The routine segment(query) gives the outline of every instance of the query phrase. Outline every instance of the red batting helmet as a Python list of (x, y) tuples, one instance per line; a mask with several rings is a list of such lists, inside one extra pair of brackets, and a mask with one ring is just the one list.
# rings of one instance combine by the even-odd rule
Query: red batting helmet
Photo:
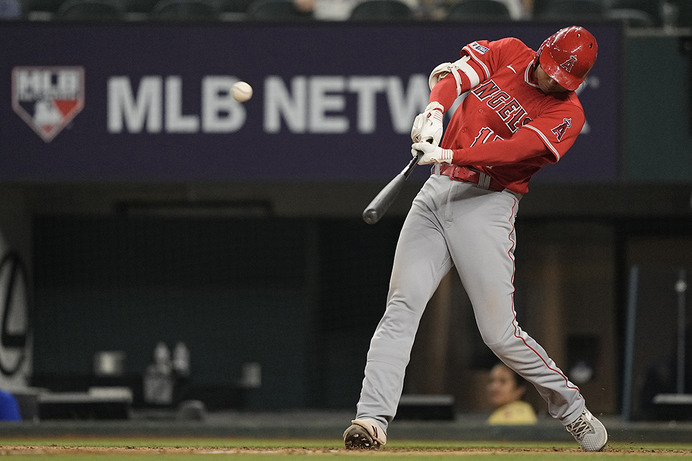
[(543, 42), (537, 53), (541, 67), (552, 79), (568, 90), (576, 90), (583, 81), (595, 62), (597, 56), (598, 46), (595, 37), (583, 27), (571, 26), (558, 31)]

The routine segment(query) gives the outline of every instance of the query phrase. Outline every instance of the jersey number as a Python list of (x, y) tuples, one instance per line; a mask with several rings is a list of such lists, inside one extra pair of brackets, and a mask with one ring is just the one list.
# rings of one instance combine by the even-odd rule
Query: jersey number
[(471, 147), (477, 144), (484, 144), (490, 141), (502, 140), (503, 138), (498, 135), (496, 135), (494, 131), (488, 127), (484, 127), (480, 129), (478, 134), (471, 145)]

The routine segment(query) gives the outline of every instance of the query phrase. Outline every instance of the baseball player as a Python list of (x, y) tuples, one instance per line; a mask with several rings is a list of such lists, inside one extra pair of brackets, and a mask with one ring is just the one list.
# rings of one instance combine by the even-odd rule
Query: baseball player
[[(598, 43), (585, 28), (574, 26), (561, 29), (544, 41), (536, 53), (515, 37), (492, 41), (478, 40), (463, 47), (459, 61), (438, 65), (430, 75), (431, 92), (428, 106), (414, 121), (412, 131), (412, 155), (422, 154), (418, 164), (432, 164), (432, 174), (415, 198), (401, 230), (395, 254), (385, 312), (371, 340), (356, 416), (343, 435), (346, 448), (376, 448), (386, 443), (388, 426), (393, 421), (402, 391), (405, 371), (421, 316), (443, 276), (455, 266), (473, 307), (477, 325), (485, 343), (504, 363), (534, 385), (547, 404), (549, 415), (561, 421), (585, 451), (601, 451), (607, 443), (607, 430), (588, 410), (580, 391), (557, 366), (540, 345), (518, 326), (514, 308), (514, 274), (515, 222), (519, 201), (528, 190), (529, 179), (545, 165), (557, 162), (573, 144), (584, 123), (584, 113), (575, 91), (595, 63)], [(452, 116), (442, 139), (444, 113), (464, 94), (464, 100)]]

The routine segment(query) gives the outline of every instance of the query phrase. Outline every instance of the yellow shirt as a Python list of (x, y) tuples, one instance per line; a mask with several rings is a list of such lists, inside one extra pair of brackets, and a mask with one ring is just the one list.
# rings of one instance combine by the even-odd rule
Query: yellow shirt
[(499, 408), (492, 413), (487, 422), (491, 425), (531, 425), (537, 423), (537, 417), (531, 405), (523, 401), (515, 401)]

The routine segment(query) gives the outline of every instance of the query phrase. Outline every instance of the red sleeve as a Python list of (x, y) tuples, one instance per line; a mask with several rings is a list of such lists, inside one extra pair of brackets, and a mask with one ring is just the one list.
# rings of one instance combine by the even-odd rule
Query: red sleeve
[(517, 52), (520, 52), (527, 49), (526, 45), (518, 39), (512, 37), (508, 37), (495, 41), (479, 40), (468, 44), (462, 50), (462, 55), (468, 55), (471, 59), (469, 62), (479, 74), (480, 81), (484, 81), (496, 72), (500, 68), (507, 64), (508, 57), (515, 56)]
[(478, 144), (471, 147), (458, 149), (453, 149), (454, 154), (452, 163), (458, 165), (479, 165), (494, 166), (508, 164), (513, 164), (530, 158), (547, 156), (550, 162), (554, 163), (558, 160), (535, 133), (525, 128), (519, 130), (511, 138), (504, 140), (500, 139), (492, 142)]
[(431, 91), (429, 102), (439, 102), (445, 109), (445, 113), (452, 106), (457, 97), (456, 86), (456, 82), (452, 74), (448, 74), (435, 85)]
[(570, 95), (571, 104), (564, 104), (553, 110), (548, 111), (540, 117), (532, 121), (523, 127), (534, 131), (542, 141), (546, 147), (550, 150), (557, 159), (561, 158), (568, 150), (572, 146), (583, 127), (585, 120), (583, 110), (575, 95)]

